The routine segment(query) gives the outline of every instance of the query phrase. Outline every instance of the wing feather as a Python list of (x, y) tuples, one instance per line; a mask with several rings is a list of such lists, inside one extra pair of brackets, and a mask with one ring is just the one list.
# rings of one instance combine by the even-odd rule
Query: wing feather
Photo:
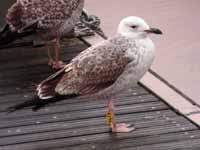
[(36, 91), (37, 91), (37, 95), (41, 98), (39, 99), (48, 99), (56, 96), (57, 93), (55, 92), (55, 88), (60, 80), (63, 76), (64, 75), (71, 71), (72, 67), (71, 69), (70, 65), (71, 64), (67, 65), (62, 69), (58, 71), (44, 80), (38, 85)]
[(91, 94), (107, 87), (114, 83), (118, 77), (122, 74), (126, 66), (129, 64), (130, 60), (125, 54), (127, 47), (125, 46), (124, 45), (126, 41), (118, 41), (123, 39), (118, 38), (111, 39), (103, 42), (84, 51), (74, 59), (72, 60), (73, 68), (71, 72), (63, 76), (60, 81), (56, 87), (56, 92), (57, 92), (62, 95), (75, 94)]
[(7, 17), (7, 22), (11, 27), (13, 30), (17, 31), (21, 31), (25, 28), (27, 28), (32, 25), (37, 23), (37, 28), (40, 29), (49, 29), (56, 28), (60, 25), (64, 23), (66, 19), (67, 19), (71, 16), (73, 12), (78, 6), (78, 4), (82, 2), (82, 0), (32, 0), (19, 0), (8, 10)]

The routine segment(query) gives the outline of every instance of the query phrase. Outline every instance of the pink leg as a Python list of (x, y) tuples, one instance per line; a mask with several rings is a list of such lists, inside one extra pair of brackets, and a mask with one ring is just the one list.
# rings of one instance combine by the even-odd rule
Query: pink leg
[(65, 65), (65, 63), (61, 61), (59, 61), (59, 57), (60, 45), (59, 39), (56, 39), (55, 50), (55, 60), (53, 64), (53, 68), (55, 69), (59, 69), (64, 67)]
[(48, 65), (51, 66), (53, 65), (53, 60), (51, 56), (51, 51), (49, 47), (47, 47), (48, 53)]
[(109, 113), (109, 117), (108, 115), (107, 118), (108, 123), (110, 126), (112, 130), (112, 132), (117, 132), (117, 133), (119, 132), (124, 133), (133, 131), (135, 128), (133, 127), (129, 127), (131, 126), (130, 124), (122, 123), (116, 124), (115, 119), (114, 110), (114, 106), (112, 100), (109, 100), (108, 105), (108, 109), (107, 116)]
[[(47, 41), (45, 44), (45, 48), (47, 49), (48, 59), (48, 65), (51, 66), (52, 66), (54, 61), (53, 60), (52, 56), (51, 55), (51, 47)], [(42, 40), (43, 38), (43, 37), (41, 33), (38, 33), (38, 35), (39, 35)]]

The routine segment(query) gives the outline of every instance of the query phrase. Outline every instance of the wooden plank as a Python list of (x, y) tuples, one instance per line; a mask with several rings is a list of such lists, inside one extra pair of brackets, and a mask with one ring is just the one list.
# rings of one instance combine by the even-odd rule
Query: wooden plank
[[(131, 102), (135, 103), (141, 103), (154, 102), (159, 100), (150, 95), (146, 95), (146, 93), (138, 93), (138, 95), (135, 95), (134, 98), (131, 98), (130, 95), (121, 95), (115, 98), (113, 98), (114, 102), (123, 101), (124, 97)], [(62, 105), (77, 103), (84, 103), (88, 102), (89, 105), (92, 101), (93, 102), (97, 103), (97, 105), (101, 103), (106, 103), (106, 101), (100, 100), (99, 101), (94, 99), (90, 97), (86, 98), (88, 99), (78, 98), (70, 99), (61, 101), (50, 105), (48, 106), (55, 105), (53, 106)], [(4, 112), (6, 108), (7, 108), (14, 105), (15, 104), (26, 100), (30, 100), (31, 98), (32, 97), (26, 94), (25, 96), (21, 96), (18, 100), (16, 97), (15, 101), (10, 101), (10, 100), (7, 102), (1, 102), (0, 104), (0, 119), (2, 114), (1, 112)], [(28, 107), (27, 109), (29, 109)]]
[[(21, 47), (11, 48), (1, 49), (0, 51), (3, 57), (2, 58), (0, 61), (1, 62), (7, 62), (6, 57), (9, 58), (14, 61), (22, 61), (24, 60), (20, 59), (14, 55), (15, 53), (20, 54), (17, 56), (27, 56), (23, 58), (26, 59), (28, 57), (29, 57), (33, 59), (35, 58), (31, 57), (35, 54), (38, 57), (42, 56), (40, 55), (46, 56), (47, 52), (45, 47), (33, 48), (32, 46), (29, 46), (25, 47)], [(76, 38), (70, 38), (72, 39), (66, 38), (61, 41), (61, 49), (60, 53), (71, 53), (75, 52), (76, 54), (88, 46), (80, 40)], [(81, 45), (82, 47), (79, 46)]]
[[(191, 148), (190, 146), (190, 150), (199, 150), (200, 148), (198, 144), (197, 145), (193, 145)], [(188, 150), (187, 146), (186, 148), (182, 148), (182, 150)]]
[[(116, 106), (119, 102), (124, 103), (131, 103), (135, 104), (138, 103), (154, 102), (158, 101), (158, 99), (152, 96), (146, 95), (146, 93), (138, 93), (133, 95), (135, 96), (133, 99), (131, 95), (123, 95), (123, 94), (118, 96), (114, 98), (113, 97), (114, 103), (116, 100)], [(93, 103), (97, 105), (102, 107), (101, 104), (102, 103), (106, 104), (107, 101), (105, 100), (98, 100), (95, 98), (88, 96), (83, 96), (85, 97), (81, 97), (70, 99), (64, 99), (63, 97), (63, 101), (52, 104), (54, 105), (49, 105), (52, 107), (57, 105), (61, 105), (61, 107), (66, 107), (62, 105), (65, 104), (81, 103), (83, 104), (88, 103), (88, 105), (92, 103), (93, 105)], [(8, 103), (8, 104), (12, 106), (13, 105), (17, 103), (22, 102), (20, 99), (17, 99), (17, 101), (12, 101)], [(14, 113), (9, 114), (11, 117), (14, 114), (20, 114), (21, 112), (22, 111)], [(25, 99), (31, 99), (31, 97), (29, 97)], [(3, 107), (4, 107), (3, 103), (2, 106)], [(85, 109), (87, 107), (86, 105)], [(125, 99), (127, 100), (122, 100)], [(0, 115), (1, 117), (1, 112)], [(24, 100), (24, 97), (23, 98)], [(66, 109), (67, 111), (67, 108)]]
[(191, 140), (186, 140), (173, 142), (167, 143), (163, 143), (151, 145), (148, 145), (136, 147), (132, 147), (120, 149), (121, 150), (131, 150), (135, 149), (142, 150), (146, 149), (161, 150), (175, 150), (179, 149), (182, 150), (184, 148), (190, 150), (190, 148), (195, 147), (196, 147), (200, 148), (199, 142), (200, 144), (200, 139), (189, 139)]
[[(109, 131), (108, 127), (105, 123), (105, 121), (101, 119), (94, 124), (94, 120), (90, 119), (89, 122), (82, 122), (84, 123), (88, 123), (83, 127), (74, 128), (72, 125), (69, 124), (70, 128), (67, 130), (58, 130), (54, 131), (54, 130), (47, 132), (43, 132), (31, 134), (21, 134), (16, 136), (2, 137), (1, 136), (0, 145), (5, 145), (21, 143), (50, 140), (50, 139), (67, 138), (81, 136), (87, 135), (105, 133)], [(140, 132), (144, 132), (142, 130), (144, 127), (145, 129), (154, 126), (152, 127), (157, 127), (161, 126), (164, 128), (167, 126), (174, 126), (174, 128), (177, 128), (175, 124), (173, 124), (165, 119), (166, 118), (161, 118), (153, 121), (146, 121), (142, 120), (138, 121), (135, 123), (138, 130), (140, 130)], [(119, 116), (118, 121), (121, 122), (123, 121), (132, 123), (132, 117), (131, 119), (128, 115), (125, 117), (120, 117)], [(187, 126), (184, 125), (186, 119), (180, 118), (176, 121), (180, 123), (179, 124), (183, 126), (187, 129)], [(20, 130), (20, 133), (23, 128), (18, 128), (16, 131), (16, 132)]]
[[(78, 130), (75, 131), (77, 132), (69, 131), (64, 131), (61, 133), (59, 135), (63, 133), (64, 132), (70, 132), (70, 135), (69, 133), (67, 134), (72, 136), (69, 138), (64, 137), (56, 139), (39, 141), (35, 142), (27, 143), (15, 144), (17, 145), (2, 146), (3, 150), (13, 149), (18, 150), (26, 149), (27, 150), (31, 149), (38, 148), (42, 149), (52, 147), (50, 148), (55, 148), (59, 146), (69, 146), (91, 142), (92, 141), (88, 141), (88, 139), (92, 140), (93, 142), (98, 140), (98, 139), (102, 132), (104, 136), (100, 138), (104, 140), (105, 140), (108, 138), (112, 138), (113, 141), (115, 136), (111, 136), (108, 132), (108, 128), (99, 126), (98, 127), (94, 127), (87, 130), (82, 130), (84, 129)], [(156, 126), (148, 128), (139, 129), (134, 132), (129, 133), (125, 134), (119, 134), (116, 136), (123, 136), (124, 139), (127, 136), (132, 136), (131, 138), (135, 137), (136, 138), (141, 136), (156, 135), (166, 133), (177, 132), (183, 130), (180, 128), (174, 128), (174, 125), (166, 125), (159, 127)], [(184, 128), (187, 130), (194, 130), (196, 127), (193, 126), (195, 125), (189, 124)], [(75, 137), (72, 135), (80, 134), (84, 132), (88, 133), (87, 134), (86, 136), (81, 136)], [(97, 133), (99, 134), (91, 135), (93, 132)], [(37, 138), (41, 137), (38, 134)], [(91, 136), (93, 137), (91, 139), (90, 135)]]
[[(31, 111), (32, 115), (23, 117), (22, 116), (16, 117), (13, 113), (13, 117), (8, 119), (9, 118), (1, 119), (0, 129), (1, 128), (3, 128), (17, 126), (22, 126), (36, 124), (36, 122), (48, 123), (57, 121), (66, 120), (72, 120), (85, 119), (93, 117), (99, 117), (104, 116), (106, 111), (105, 107), (100, 108), (94, 107), (93, 108), (89, 110), (90, 109), (71, 111), (66, 111), (66, 107), (62, 112), (59, 108), (56, 108), (56, 112), (55, 110), (48, 109), (44, 110), (47, 112), (45, 114), (41, 115), (40, 114), (40, 112), (37, 112), (39, 115), (37, 115)], [(153, 102), (155, 103), (145, 103), (142, 105), (126, 105), (118, 106), (116, 109), (116, 114), (120, 115), (125, 114), (139, 113), (144, 112), (157, 111), (164, 110), (168, 109), (168, 107), (162, 103), (158, 102)]]
[[(102, 150), (102, 147), (104, 147), (104, 150), (109, 150), (133, 149), (139, 149), (144, 150), (147, 149), (152, 146), (151, 145), (155, 144), (164, 143), (177, 142), (194, 139), (199, 139), (200, 137), (200, 131), (198, 130), (193, 130), (189, 131), (186, 131), (188, 132), (182, 131), (174, 133), (167, 133), (156, 135), (152, 135), (140, 137), (132, 138), (133, 137), (128, 137), (122, 138), (116, 137), (104, 140), (100, 140), (92, 142), (88, 142), (88, 144), (84, 144), (80, 145), (58, 148), (55, 149), (58, 150), (63, 150), (68, 149), (73, 150), (77, 150), (81, 149), (82, 150), (86, 150), (90, 149), (95, 148), (95, 150)], [(181, 148), (181, 150), (188, 150), (188, 148)], [(142, 147), (139, 148), (139, 146), (143, 146), (145, 145), (145, 149), (144, 147)], [(163, 147), (161, 145), (160, 149), (162, 150)], [(198, 148), (200, 148), (200, 145), (198, 145)], [(167, 150), (171, 150), (171, 147), (170, 149)], [(191, 147), (192, 149), (194, 148), (192, 147)]]
[[(25, 100), (29, 100), (33, 98), (36, 94), (34, 91), (36, 87), (35, 86), (30, 89), (29, 88), (25, 89), (21, 89), (15, 88), (16, 91), (18, 91), (14, 94), (6, 95), (2, 95), (0, 98), (0, 103), (1, 105), (6, 104), (14, 104), (25, 101)], [(152, 99), (152, 98), (156, 99), (153, 95), (149, 94), (149, 92), (142, 88), (138, 88), (136, 89), (129, 90), (129, 94), (128, 92), (124, 92), (117, 95), (118, 96), (113, 97), (113, 100), (118, 99), (125, 97), (129, 97), (128, 98), (132, 97), (134, 101), (135, 100), (141, 100), (141, 103), (143, 98), (144, 100), (149, 98)], [(66, 100), (68, 101), (62, 101), (57, 104), (62, 104), (66, 103), (66, 104), (74, 102), (82, 102), (82, 99), (84, 99), (84, 101), (88, 101), (95, 100), (95, 98), (92, 98), (88, 96), (84, 96), (84, 97), (75, 98), (71, 99)]]
[[(1, 129), (0, 130), (0, 137), (9, 136), (19, 135), (24, 134), (37, 133), (50, 131), (61, 130), (65, 130), (73, 128), (81, 128), (87, 126), (94, 126), (102, 124), (105, 124), (105, 117), (102, 116), (98, 117), (95, 116), (92, 118), (77, 120), (60, 120), (62, 121), (56, 120), (55, 122), (49, 123), (38, 122), (32, 125), (21, 126), (15, 127), (8, 127)], [(176, 114), (168, 110), (164, 110), (160, 112), (151, 112), (132, 114), (126, 114), (118, 116), (117, 119), (119, 122), (119, 118), (123, 119), (127, 118), (131, 118), (136, 126), (145, 127), (141, 122), (148, 122), (152, 125), (157, 123), (156, 120), (162, 120), (166, 121), (167, 120), (173, 122), (175, 125), (175, 121), (178, 124), (177, 118), (178, 119)], [(21, 132), (15, 132), (20, 128), (21, 128)], [(185, 119), (181, 118), (179, 119), (183, 119), (184, 120)]]
[[(144, 150), (146, 150), (152, 146), (153, 145), (163, 143), (168, 143), (170, 146), (171, 142), (183, 142), (187, 140), (196, 139), (200, 139), (200, 131), (198, 130), (192, 130), (185, 132), (186, 131), (182, 131), (174, 133), (169, 133), (156, 135), (152, 135), (143, 137), (129, 138), (122, 138), (116, 137), (115, 140), (108, 139), (108, 140), (103, 141), (89, 142), (91, 143), (75, 146), (66, 147), (60, 148), (55, 149), (58, 150), (65, 150), (63, 149), (78, 150), (78, 149), (85, 150), (90, 149), (95, 147), (95, 150), (101, 150), (103, 146), (104, 148), (104, 150), (113, 150), (111, 149), (119, 150), (134, 149), (138, 149), (140, 150), (145, 144), (145, 146)], [(161, 148), (158, 150), (161, 150), (165, 147), (163, 146), (158, 147)], [(185, 145), (184, 150), (186, 150), (186, 148), (185, 147), (189, 148)], [(169, 148), (168, 150), (172, 150), (171, 149), (172, 148), (166, 147)], [(195, 145), (199, 147), (200, 149), (200, 145)], [(183, 150), (183, 147), (180, 149)], [(189, 146), (192, 148), (194, 148), (190, 146), (192, 145)]]
[[(11, 58), (6, 55), (8, 55), (7, 53), (3, 55), (1, 52), (2, 57), (6, 58), (5, 60), (1, 60), (0, 63), (2, 64), (0, 67), (0, 71), (15, 71), (16, 69), (31, 67), (29, 68), (30, 70), (32, 65), (33, 67), (36, 66), (47, 65), (47, 57), (46, 50), (36, 49), (32, 49), (32, 50), (29, 55), (26, 54), (30, 52), (25, 51), (19, 52), (19, 49), (16, 49), (17, 54), (16, 55), (13, 51), (10, 55), (14, 57)], [(76, 49), (80, 50), (78, 51), (80, 52), (88, 47), (86, 47), (86, 46), (82, 44), (83, 45), (76, 45), (70, 48), (70, 46), (69, 49), (69, 50), (61, 51), (61, 53), (60, 55), (62, 60), (68, 62), (74, 57), (78, 54), (77, 53)], [(19, 58), (15, 56), (17, 55), (21, 58), (23, 58), (24, 59), (19, 59)], [(73, 52), (72, 53), (70, 49), (71, 49), (75, 52)], [(66, 51), (70, 51), (68, 52)], [(44, 53), (45, 51), (45, 55)], [(8, 61), (9, 60), (11, 61)]]

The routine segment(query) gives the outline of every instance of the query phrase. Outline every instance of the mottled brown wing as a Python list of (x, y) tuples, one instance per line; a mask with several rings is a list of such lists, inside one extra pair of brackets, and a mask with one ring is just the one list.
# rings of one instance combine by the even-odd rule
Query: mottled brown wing
[(80, 95), (91, 94), (97, 92), (109, 86), (115, 82), (117, 78), (121, 75), (124, 70), (126, 66), (130, 61), (129, 58), (125, 57), (125, 53), (126, 49), (121, 45), (116, 45), (118, 44), (112, 42), (112, 40), (108, 40), (94, 47), (92, 47), (82, 53), (74, 59), (72, 61), (73, 66), (73, 70), (72, 71), (65, 74), (62, 78), (58, 84), (55, 91), (62, 95), (75, 94), (82, 94)]
[(72, 67), (69, 65), (71, 64), (67, 65), (63, 68), (58, 71), (47, 78), (40, 83), (40, 85), (44, 84), (59, 77), (60, 75), (61, 77), (64, 73), (68, 73), (67, 72), (72, 70)]
[(7, 17), (7, 22), (11, 27), (12, 29), (17, 31), (21, 31), (25, 28), (27, 28), (32, 25), (37, 23), (37, 28), (40, 29), (47, 29), (56, 28), (60, 25), (64, 23), (64, 21), (70, 17), (73, 11), (77, 7), (80, 0), (19, 0), (8, 10)]
[(46, 99), (52, 97), (54, 97), (56, 95), (55, 88), (63, 76), (64, 75), (68, 73), (66, 72), (70, 72), (72, 70), (72, 66), (71, 68), (70, 65), (71, 64), (67, 65), (62, 69), (53, 74), (41, 82), (37, 87), (36, 92), (37, 90), (37, 95), (42, 99)]
[(24, 28), (22, 27), (26, 25), (22, 22), (22, 20), (20, 19), (23, 14), (23, 6), (19, 3), (17, 2), (13, 4), (8, 11), (6, 17), (6, 21), (9, 25), (12, 30), (15, 31), (20, 30), (18, 29)]

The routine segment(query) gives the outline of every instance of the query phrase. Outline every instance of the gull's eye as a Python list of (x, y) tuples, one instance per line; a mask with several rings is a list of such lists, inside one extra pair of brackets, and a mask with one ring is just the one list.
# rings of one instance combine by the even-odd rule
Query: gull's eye
[(130, 27), (134, 29), (138, 27), (139, 26), (133, 25)]

